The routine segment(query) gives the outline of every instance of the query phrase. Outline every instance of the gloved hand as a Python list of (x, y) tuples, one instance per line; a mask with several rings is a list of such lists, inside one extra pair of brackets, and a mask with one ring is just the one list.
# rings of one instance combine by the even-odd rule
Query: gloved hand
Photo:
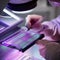
[(56, 42), (53, 42), (45, 40), (39, 40), (35, 43), (38, 44), (39, 48), (40, 55), (42, 56), (47, 60), (60, 60), (60, 44)]
[(25, 25), (29, 28), (39, 28), (43, 19), (43, 17), (38, 15), (28, 15), (26, 18), (26, 24)]
[(52, 30), (51, 32), (47, 24), (42, 24), (43, 18), (42, 16), (38, 15), (28, 15), (26, 18), (26, 25), (27, 27), (37, 31), (38, 33), (43, 34), (47, 36), (53, 35), (52, 34)]
[(55, 35), (56, 34), (56, 30), (57, 30), (55, 26), (55, 23), (53, 23), (50, 21), (41, 22), (43, 21), (43, 17), (39, 15), (28, 15), (26, 18), (26, 24), (25, 24), (27, 27), (32, 29), (36, 31), (41, 34), (44, 34), (45, 35), (44, 40), (55, 41), (57, 39)]
[[(55, 53), (54, 52), (52, 53), (52, 51), (51, 50), (49, 50), (49, 47), (51, 49), (52, 48), (51, 45), (53, 46), (54, 45), (54, 48), (52, 50), (54, 50), (55, 49), (55, 45), (58, 45), (59, 46), (58, 44), (50, 41), (55, 41), (54, 39), (52, 39), (52, 37), (55, 38), (55, 36), (53, 36), (54, 31), (53, 31), (54, 29), (53, 28), (54, 28), (54, 26), (53, 23), (49, 21), (49, 22), (44, 22), (42, 23), (43, 17), (38, 15), (28, 15), (26, 19), (26, 24), (28, 27), (36, 30), (41, 30), (40, 33), (43, 33), (45, 36), (42, 40), (37, 41), (37, 43), (39, 46), (40, 47), (40, 50), (39, 51), (40, 51), (40, 54), (44, 57), (46, 57), (46, 59), (51, 58), (49, 57), (47, 58), (46, 54), (47, 54), (47, 50), (49, 54), (48, 54), (49, 56)], [(42, 27), (45, 27), (45, 29), (42, 28)], [(51, 54), (49, 52), (51, 52)], [(36, 23), (36, 22), (38, 22)], [(47, 46), (48, 46), (48, 47)]]

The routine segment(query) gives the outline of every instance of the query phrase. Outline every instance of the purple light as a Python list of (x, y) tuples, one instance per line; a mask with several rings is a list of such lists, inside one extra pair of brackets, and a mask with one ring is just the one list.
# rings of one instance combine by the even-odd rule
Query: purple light
[(19, 4), (25, 3), (33, 0), (10, 0), (10, 3)]
[(59, 7), (60, 5), (60, 0), (56, 1), (57, 0), (49, 0), (50, 4), (53, 6)]
[(8, 54), (7, 55), (5, 58), (5, 60), (19, 60), (17, 59), (23, 55), (23, 53), (18, 51), (19, 50), (14, 50), (12, 51)]

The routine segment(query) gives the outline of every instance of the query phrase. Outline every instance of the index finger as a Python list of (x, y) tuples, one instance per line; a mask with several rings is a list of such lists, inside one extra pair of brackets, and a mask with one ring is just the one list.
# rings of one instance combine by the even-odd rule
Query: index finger
[(41, 20), (39, 21), (43, 20), (43, 17), (39, 15), (28, 15), (26, 18), (27, 21), (30, 22), (30, 20), (34, 19), (35, 20)]

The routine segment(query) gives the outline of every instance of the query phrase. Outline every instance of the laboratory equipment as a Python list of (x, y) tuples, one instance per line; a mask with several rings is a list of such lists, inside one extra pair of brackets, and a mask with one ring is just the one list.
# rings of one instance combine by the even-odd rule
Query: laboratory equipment
[(3, 39), (13, 33), (20, 29), (20, 27), (18, 27), (18, 24), (20, 24), (24, 21), (22, 20), (23, 21), (18, 21), (14, 19), (9, 19), (5, 20), (7, 19), (1, 19), (0, 17), (0, 42), (4, 41), (1, 39)]
[(10, 0), (7, 7), (12, 10), (15, 11), (25, 11), (33, 9), (37, 6), (37, 0)]
[[(9, 1), (10, 0), (3, 0), (5, 1), (1, 0), (0, 1), (0, 41), (1, 43), (3, 38), (4, 39), (7, 35), (6, 34), (10, 33), (12, 30), (18, 30), (19, 28), (18, 29), (17, 25), (22, 23), (23, 21), (23, 19), (19, 17), (10, 11), (9, 9), (5, 8), (7, 5)], [(9, 20), (8, 18), (6, 19), (5, 20), (4, 17), (6, 17), (6, 16), (3, 16), (2, 16), (2, 12), (4, 12), (8, 14), (10, 16), (14, 18), (15, 19), (11, 19)], [(3, 20), (2, 18), (2, 17), (3, 17)], [(4, 36), (5, 34), (6, 36)]]
[[(14, 49), (18, 49), (18, 50), (23, 52), (26, 51), (28, 48), (30, 48), (31, 46), (33, 46), (38, 39), (42, 39), (44, 36), (43, 34), (39, 34), (39, 33), (38, 34), (37, 31), (30, 28), (29, 30), (27, 27), (22, 27), (22, 28), (20, 28), (17, 26), (19, 23), (21, 24), (23, 22), (23, 19), (18, 17), (17, 15), (14, 14), (13, 12), (10, 11), (8, 8), (2, 9), (1, 11), (3, 10), (3, 11), (15, 19), (15, 20), (3, 20), (0, 18), (0, 42), (3, 45), (7, 46), (7, 47), (14, 48)], [(28, 3), (31, 3), (31, 5), (30, 8), (27, 10), (34, 8), (36, 6), (36, 2), (37, 0), (33, 0)], [(3, 3), (2, 6), (3, 6), (3, 8), (6, 6), (7, 3), (8, 3), (8, 0), (3, 2), (7, 2), (5, 3), (5, 6), (3, 6)], [(1, 4), (3, 1), (1, 0)], [(27, 9), (23, 10), (26, 11)], [(11, 32), (13, 32), (12, 34)], [(35, 3), (35, 4), (32, 4)], [(7, 36), (6, 36), (7, 33)], [(15, 30), (17, 30), (15, 31)], [(1, 6), (1, 5), (0, 6)], [(28, 7), (29, 7), (29, 6)], [(26, 8), (26, 7), (25, 8)], [(11, 33), (11, 34), (10, 34)]]
[(16, 49), (23, 52), (25, 51), (35, 44), (36, 41), (43, 38), (45, 36), (42, 34), (40, 34), (36, 32), (34, 32), (35, 30), (30, 29), (29, 31), (28, 28), (24, 27), (24, 28), (19, 30), (13, 34), (4, 39), (4, 43), (3, 41), (2, 44), (8, 47)]

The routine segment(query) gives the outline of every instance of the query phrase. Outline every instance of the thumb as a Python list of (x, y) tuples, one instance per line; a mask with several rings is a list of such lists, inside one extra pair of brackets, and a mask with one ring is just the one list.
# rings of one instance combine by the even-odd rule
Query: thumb
[(49, 43), (51, 43), (51, 41), (43, 40), (38, 40), (36, 43), (36, 44), (41, 45), (45, 45), (45, 46)]

